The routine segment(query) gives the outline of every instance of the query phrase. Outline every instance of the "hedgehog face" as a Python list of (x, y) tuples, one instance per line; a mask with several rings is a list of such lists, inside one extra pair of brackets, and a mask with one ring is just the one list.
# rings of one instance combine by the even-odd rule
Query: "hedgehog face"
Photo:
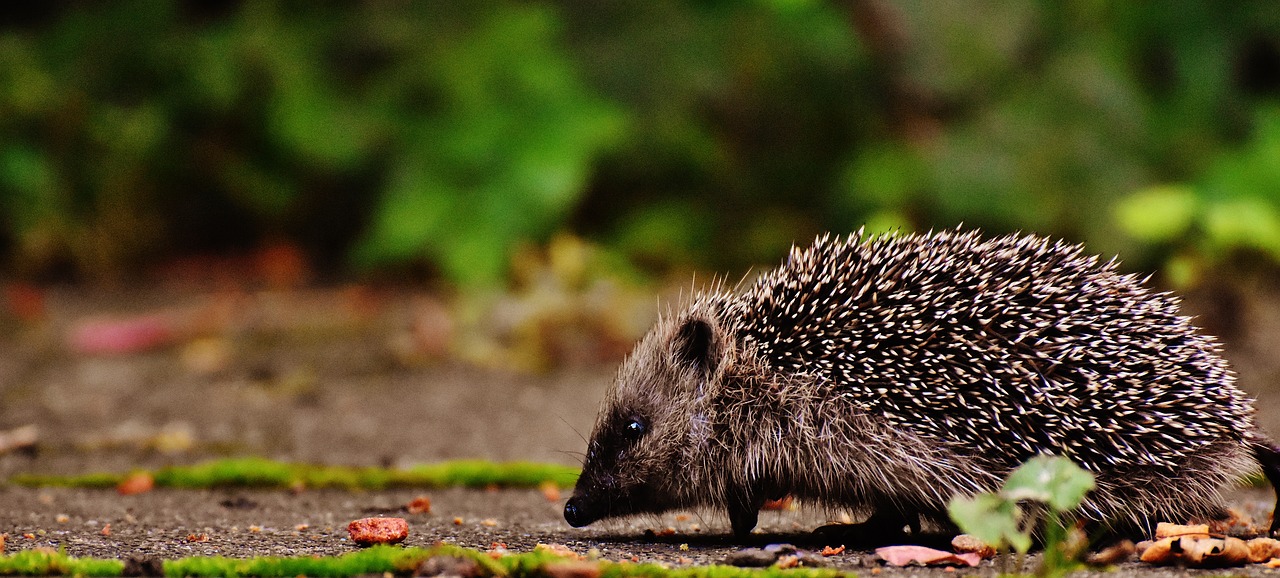
[(706, 441), (703, 429), (707, 394), (717, 366), (721, 365), (724, 334), (717, 321), (708, 316), (689, 313), (675, 320), (661, 321), (641, 342), (624, 363), (605, 400), (590, 440), (583, 471), (565, 510), (566, 521), (578, 528), (600, 519), (642, 513), (654, 513), (688, 505), (688, 471), (680, 465), (690, 463), (688, 454)]

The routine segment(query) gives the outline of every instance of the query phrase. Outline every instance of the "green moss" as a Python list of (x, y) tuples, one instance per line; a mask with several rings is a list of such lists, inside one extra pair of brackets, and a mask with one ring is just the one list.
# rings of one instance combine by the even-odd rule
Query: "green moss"
[(117, 560), (69, 557), (64, 553), (41, 549), (20, 551), (8, 555), (0, 556), (0, 575), (44, 576), (57, 575), (100, 576), (121, 576), (124, 566), (123, 562)]
[[(242, 559), (219, 557), (194, 557), (165, 561), (163, 567), (167, 577), (288, 577), (301, 576), (342, 577), (383, 574), (410, 575), (424, 561), (438, 555), (475, 561), (478, 575), (502, 578), (529, 578), (547, 576), (547, 565), (566, 561), (548, 552), (510, 554), (494, 560), (483, 552), (450, 545), (440, 545), (432, 548), (404, 548), (393, 546), (377, 546), (334, 557), (261, 557)], [(705, 566), (670, 569), (656, 564), (634, 564), (597, 561), (601, 578), (833, 578), (844, 574), (832, 569), (752, 569), (723, 566)], [(62, 553), (46, 551), (24, 551), (0, 557), (0, 575), (48, 575), (121, 576), (124, 566), (121, 561), (70, 557)]]
[[(525, 462), (498, 463), (476, 460), (463, 460), (416, 466), (407, 469), (365, 468), (287, 463), (250, 457), (217, 460), (196, 465), (167, 467), (151, 472), (157, 487), (186, 488), (236, 487), (286, 488), (301, 485), (310, 488), (331, 488), (376, 490), (394, 487), (535, 487), (547, 481), (562, 487), (571, 487), (577, 476), (577, 469), (560, 465)], [(96, 473), (82, 476), (54, 476), (34, 474), (19, 474), (11, 478), (12, 483), (29, 486), (94, 487), (113, 487), (125, 478), (125, 474)]]

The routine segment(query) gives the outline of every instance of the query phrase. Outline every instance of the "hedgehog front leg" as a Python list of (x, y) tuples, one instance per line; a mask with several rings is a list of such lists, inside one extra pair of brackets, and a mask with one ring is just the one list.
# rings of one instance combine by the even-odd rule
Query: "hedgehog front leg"
[(727, 511), (734, 536), (739, 539), (747, 537), (757, 524), (759, 511), (764, 504), (765, 500), (762, 492), (745, 489), (731, 495), (727, 504)]

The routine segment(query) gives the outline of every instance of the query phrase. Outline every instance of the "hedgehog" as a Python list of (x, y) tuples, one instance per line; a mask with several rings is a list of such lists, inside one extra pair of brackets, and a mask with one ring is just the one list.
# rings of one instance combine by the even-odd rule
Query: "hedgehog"
[[(1087, 254), (1082, 246), (1031, 234), (991, 237), (960, 228), (921, 234), (821, 236), (808, 248), (793, 247), (783, 264), (737, 292), (719, 283), (690, 297), (684, 310), (663, 315), (623, 362), (603, 401), (565, 518), (575, 528), (608, 518), (685, 509), (724, 511), (738, 539), (751, 533), (764, 502), (791, 495), (802, 503), (869, 517), (841, 532), (850, 539), (890, 539), (928, 524), (952, 530), (945, 511), (952, 497), (994, 491), (1014, 468), (1039, 453), (1066, 456), (1094, 474), (1096, 485), (1076, 514), (1103, 529), (1136, 534), (1160, 522), (1223, 517), (1220, 489), (1259, 467), (1280, 495), (1280, 450), (1255, 426), (1253, 401), (1239, 389), (1215, 339), (1200, 332), (1172, 294), (1146, 288), (1148, 278), (1118, 272), (1118, 262)], [(1280, 528), (1280, 516), (1273, 514), (1270, 533)]]

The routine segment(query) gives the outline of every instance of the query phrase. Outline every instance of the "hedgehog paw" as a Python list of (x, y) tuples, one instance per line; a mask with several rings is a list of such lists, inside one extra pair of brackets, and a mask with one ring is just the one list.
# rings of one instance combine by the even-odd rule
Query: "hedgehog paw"
[(902, 543), (910, 533), (918, 533), (920, 530), (919, 515), (877, 510), (867, 521), (855, 524), (831, 524), (819, 527), (813, 533), (828, 545), (843, 545), (853, 547), (874, 547)]

